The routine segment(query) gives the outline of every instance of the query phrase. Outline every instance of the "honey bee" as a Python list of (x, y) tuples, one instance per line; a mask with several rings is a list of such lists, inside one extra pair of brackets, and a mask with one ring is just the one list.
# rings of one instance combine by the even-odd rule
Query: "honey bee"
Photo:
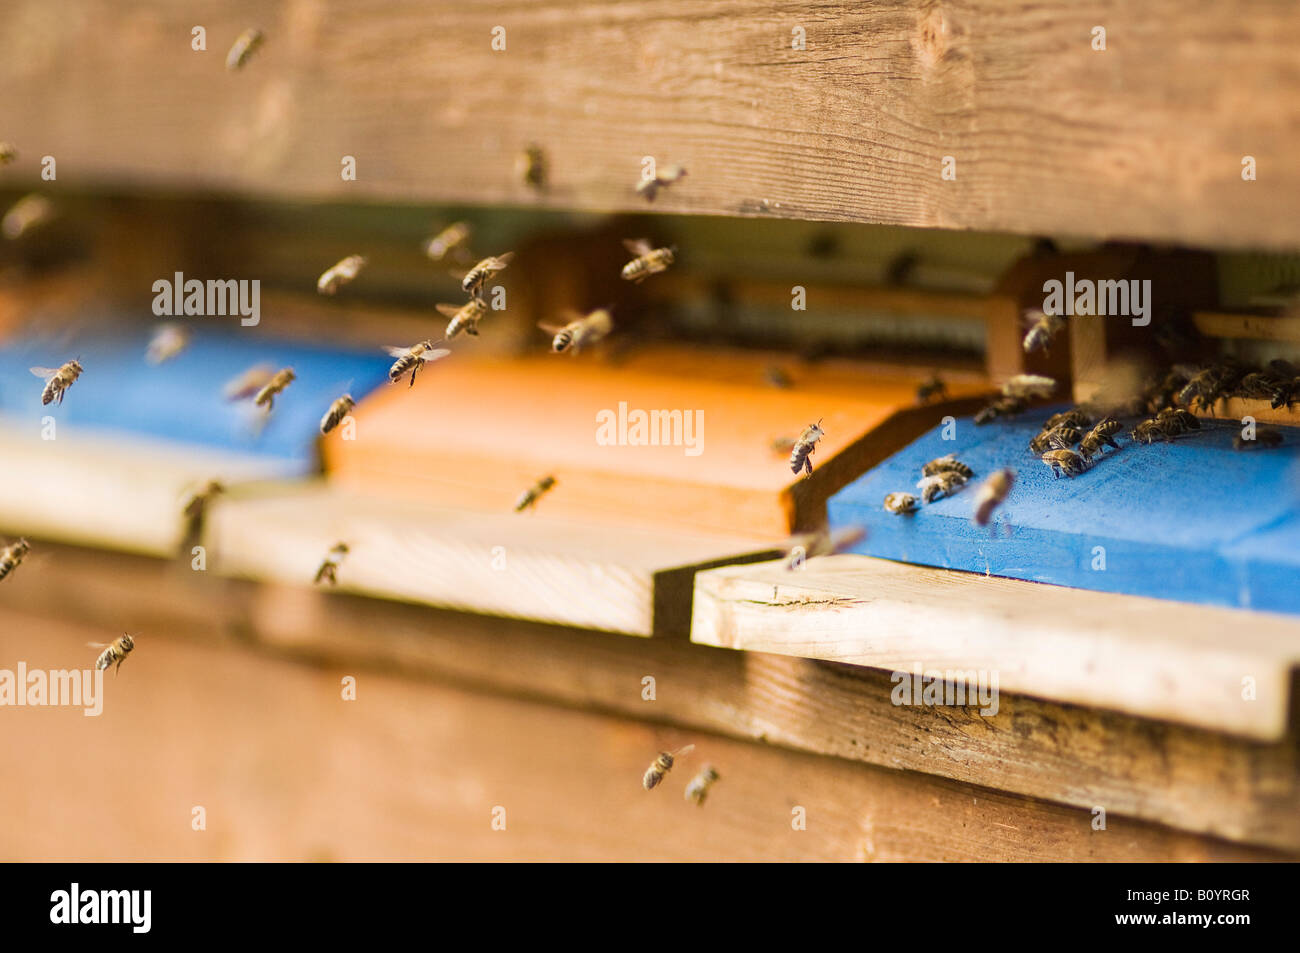
[(1119, 446), (1113, 439), (1114, 435), (1120, 431), (1122, 425), (1115, 417), (1106, 417), (1095, 425), (1082, 439), (1079, 445), (1079, 452), (1090, 465), (1094, 456), (1102, 452), (1104, 446), (1109, 446), (1114, 449), (1118, 450)]
[(322, 294), (333, 295), (337, 292), (338, 288), (353, 281), (367, 264), (368, 260), (364, 255), (351, 255), (344, 258), (321, 274), (317, 283), (318, 292)]
[(479, 297), (485, 283), (508, 266), (514, 256), (514, 252), (508, 252), (498, 256), (490, 256), (479, 261), (462, 279), (462, 288), (468, 294)]
[(961, 474), (964, 478), (968, 479), (973, 476), (973, 471), (969, 466), (956, 459), (955, 452), (928, 462), (922, 468), (922, 476), (927, 477), (946, 471), (955, 471)]
[(450, 350), (436, 347), (434, 342), (425, 340), (409, 348), (391, 347), (384, 348), (389, 354), (397, 359), (390, 369), (389, 376), (390, 383), (396, 383), (410, 371), (410, 387), (413, 387), (418, 371), (425, 365), (440, 359), (450, 354)]
[(520, 496), (516, 502), (514, 508), (515, 512), (520, 512), (535, 505), (541, 496), (553, 488), (557, 480), (550, 474), (540, 479)]
[(1155, 417), (1156, 423), (1165, 435), (1171, 437), (1180, 435), (1190, 430), (1201, 430), (1201, 423), (1195, 415), (1183, 408), (1163, 408)]
[(42, 405), (49, 405), (52, 401), (61, 405), (66, 392), (83, 372), (83, 368), (79, 361), (74, 359), (67, 362), (58, 368), (34, 367), (30, 368), (30, 372), (34, 375), (45, 380), (45, 386), (42, 395)]
[(343, 421), (352, 411), (355, 407), (355, 401), (350, 394), (344, 394), (333, 402), (320, 423), (320, 433), (324, 435), (329, 433)]
[(341, 561), (349, 553), (349, 546), (344, 542), (339, 542), (332, 547), (318, 569), (313, 582), (317, 585), (326, 580), (332, 586), (337, 584), (336, 574)]
[(451, 252), (463, 249), (471, 235), (471, 228), (466, 222), (460, 221), (447, 227), (437, 235), (427, 240), (424, 245), (424, 252), (429, 259), (436, 262), (440, 262)]
[(687, 174), (685, 168), (677, 163), (665, 168), (653, 177), (649, 178), (643, 178), (636, 187), (637, 194), (652, 202), (656, 197), (660, 188), (666, 187), (680, 180)]
[(270, 379), (256, 394), (253, 402), (255, 406), (264, 406), (268, 415), (273, 409), (274, 398), (285, 390), (296, 378), (293, 368), (284, 368), (275, 373)]
[(673, 752), (661, 752), (644, 774), (643, 779), (643, 786), (646, 790), (650, 790), (657, 786), (672, 768), (676, 758), (688, 752), (694, 748), (693, 744), (681, 748)]
[(1085, 431), (1093, 422), (1093, 418), (1089, 412), (1079, 407), (1055, 414), (1048, 418), (1043, 427), (1044, 432), (1062, 426), (1066, 426)]
[(624, 240), (625, 246), (635, 257), (622, 268), (621, 279), (639, 283), (649, 276), (663, 272), (674, 262), (675, 247), (663, 247), (655, 249), (647, 239)]
[(1005, 468), (995, 472), (982, 483), (978, 490), (973, 517), (974, 522), (981, 527), (988, 524), (994, 511), (1008, 496), (1015, 482), (1015, 472)]
[[(1283, 442), (1283, 435), (1281, 431), (1272, 427), (1258, 427), (1252, 440), (1239, 433), (1235, 436), (1233, 442), (1234, 449), (1241, 451), (1280, 446)], [(3, 559), (0, 557), (0, 578), (3, 578)]]
[(189, 345), (190, 333), (186, 328), (175, 323), (168, 322), (160, 325), (156, 328), (147, 348), (146, 359), (151, 365), (158, 365), (177, 356)]
[(1084, 472), (1088, 468), (1084, 457), (1070, 449), (1056, 449), (1043, 453), (1040, 460), (1051, 468), (1055, 479), (1062, 475), (1072, 478)]
[(239, 35), (230, 49), (226, 59), (226, 67), (228, 71), (238, 70), (244, 67), (253, 53), (261, 46), (265, 38), (264, 34), (260, 29), (250, 28)]
[(439, 313), (451, 319), (445, 331), (445, 338), (449, 340), (455, 337), (462, 331), (472, 336), (478, 336), (478, 323), (488, 312), (488, 305), (485, 299), (473, 296), (465, 305), (461, 306), (440, 303), (435, 306)]
[(803, 430), (792, 448), (790, 459), (790, 465), (793, 473), (798, 474), (802, 469), (806, 471), (807, 476), (811, 476), (813, 469), (810, 457), (815, 451), (815, 445), (824, 436), (824, 432), (820, 426), (821, 420), (816, 423), (811, 424)]
[(1149, 445), (1158, 439), (1167, 437), (1159, 421), (1155, 417), (1141, 422), (1130, 432), (1130, 438), (1137, 442)]
[(1015, 416), (1027, 408), (1028, 404), (1025, 399), (1018, 397), (1003, 396), (997, 398), (974, 415), (973, 422), (977, 425), (986, 425), (996, 418)]
[(527, 146), (520, 154), (517, 160), (516, 167), (517, 173), (524, 184), (534, 189), (541, 190), (545, 188), (548, 170), (545, 155), (541, 147), (535, 143)]
[(1026, 313), (1026, 317), (1032, 321), (1023, 341), (1023, 349), (1025, 353), (1032, 353), (1039, 350), (1045, 350), (1049, 348), (1052, 338), (1063, 328), (1066, 322), (1065, 317), (1044, 312), (1040, 310), (1031, 310)]
[(18, 154), (16, 148), (8, 142), (0, 141), (0, 165), (7, 165), (16, 160)]
[(1003, 385), (1002, 392), (1005, 397), (1027, 399), (1050, 396), (1058, 384), (1054, 379), (1044, 376), (1028, 374), (1020, 374), (1012, 377)]
[(764, 370), (763, 375), (763, 379), (766, 384), (772, 387), (782, 390), (789, 389), (793, 386), (793, 381), (787, 372), (778, 365), (773, 364), (767, 366)]
[(7, 239), (16, 240), (31, 230), (46, 222), (53, 216), (54, 206), (51, 201), (38, 194), (30, 194), (18, 200), (6, 213), (0, 223), (0, 230)]
[(269, 364), (260, 364), (252, 367), (226, 384), (223, 390), (224, 397), (228, 400), (239, 400), (251, 397), (269, 382), (274, 374), (274, 366)]
[(910, 494), (901, 492), (895, 492), (887, 495), (884, 499), (883, 508), (889, 512), (902, 515), (914, 513), (920, 506), (916, 498)]
[(1228, 357), (1221, 360), (1218, 364), (1203, 368), (1193, 374), (1177, 395), (1178, 404), (1209, 411), (1219, 400), (1235, 390), (1248, 373), (1250, 369), (1235, 358)]
[(707, 765), (687, 784), (684, 795), (685, 799), (693, 802), (698, 806), (703, 806), (710, 788), (720, 777), (713, 765)]
[(570, 352), (575, 355), (584, 347), (597, 343), (609, 334), (612, 329), (612, 317), (610, 311), (604, 308), (595, 310), (584, 316), (578, 316), (576, 312), (566, 311), (565, 316), (574, 318), (563, 326), (542, 322), (538, 324), (540, 328), (553, 336), (552, 349), (554, 353)]
[(217, 480), (209, 480), (204, 487), (192, 494), (186, 501), (182, 509), (183, 514), (193, 524), (200, 520), (205, 512), (207, 507), (217, 495), (225, 492), (225, 485)]
[(920, 384), (917, 389), (916, 393), (918, 404), (926, 404), (931, 398), (946, 399), (947, 395), (947, 387), (945, 382), (936, 374)]
[(942, 470), (932, 475), (923, 477), (917, 484), (917, 488), (921, 490), (922, 501), (927, 504), (931, 502), (940, 495), (947, 497), (954, 494), (967, 483), (969, 477), (956, 470)]
[(0, 580), (7, 578), (18, 566), (30, 550), (30, 545), (26, 539), (21, 538), (0, 550)]
[(783, 457), (789, 455), (792, 451), (796, 442), (795, 438), (788, 437), (782, 437), (774, 438), (769, 445), (771, 452), (776, 456)]
[(860, 526), (851, 526), (832, 531), (826, 526), (804, 538), (803, 542), (791, 548), (787, 558), (786, 567), (789, 571), (800, 567), (806, 559), (839, 553), (858, 543), (866, 537), (866, 529)]
[[(115, 674), (119, 671), (122, 663), (134, 648), (135, 644), (132, 635), (125, 634), (106, 646), (95, 662), (96, 671), (102, 670), (116, 663)], [(103, 646), (103, 643), (90, 643), (95, 647)]]

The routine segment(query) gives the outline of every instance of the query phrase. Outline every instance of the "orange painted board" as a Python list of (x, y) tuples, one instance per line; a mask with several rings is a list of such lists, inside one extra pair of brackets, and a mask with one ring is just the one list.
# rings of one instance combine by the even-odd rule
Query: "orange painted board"
[[(322, 441), (323, 462), (332, 482), (370, 492), (492, 512), (508, 512), (519, 495), (542, 475), (555, 475), (558, 484), (536, 504), (549, 515), (619, 525), (675, 526), (687, 530), (779, 535), (793, 528), (788, 493), (795, 481), (787, 453), (773, 450), (775, 439), (796, 437), (805, 425), (821, 419), (825, 435), (812, 458), (815, 470), (903, 408), (916, 408), (916, 385), (930, 375), (930, 369), (781, 361), (794, 385), (781, 389), (763, 381), (773, 355), (647, 347), (614, 364), (592, 353), (575, 356), (543, 354), (515, 360), (459, 359), (455, 353), (421, 372), (413, 389), (403, 383), (379, 390), (356, 407), (354, 440), (336, 433)], [(987, 381), (977, 372), (950, 375), (954, 396), (987, 391)], [(655, 436), (637, 430), (638, 411), (651, 423), (655, 412), (679, 412), (682, 425), (660, 419)], [(935, 426), (944, 411), (937, 405), (924, 425)]]

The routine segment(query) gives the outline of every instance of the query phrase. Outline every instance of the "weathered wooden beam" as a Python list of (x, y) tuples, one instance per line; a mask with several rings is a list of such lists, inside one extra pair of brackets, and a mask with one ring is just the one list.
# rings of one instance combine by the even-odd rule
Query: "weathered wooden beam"
[[(0, 73), (6, 137), (21, 153), (7, 177), (36, 184), (41, 155), (58, 158), (58, 185), (192, 188), (283, 195), (539, 205), (599, 210), (644, 208), (634, 190), (644, 156), (687, 165), (689, 176), (660, 194), (654, 210), (1162, 240), (1196, 244), (1293, 248), (1300, 242), (1300, 171), (1291, 158), (1300, 151), (1300, 23), (1286, 4), (1256, 0), (1225, 6), (1119, 0), (937, 3), (921, 0), (862, 5), (848, 0), (732, 3), (725, 0), (574, 0), (560, 4), (407, 0), (392, 2), (211, 2), (182, 6), (151, 0), (124, 11), (102, 0), (74, 0), (53, 11), (44, 0), (10, 0)], [(524, 184), (515, 171), (516, 156), (531, 142), (543, 147), (550, 183), (540, 192)], [(242, 71), (225, 71), (225, 51), (240, 32), (256, 24), (268, 38)], [(191, 29), (205, 27), (207, 51), (191, 49)], [(340, 177), (345, 155), (357, 159), (355, 182)], [(1258, 178), (1242, 180), (1246, 157), (1253, 157)]]

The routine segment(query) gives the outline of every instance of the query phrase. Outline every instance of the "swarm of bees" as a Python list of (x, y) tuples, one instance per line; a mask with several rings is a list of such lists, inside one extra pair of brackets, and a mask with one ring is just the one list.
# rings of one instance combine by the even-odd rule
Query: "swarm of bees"
[(364, 255), (350, 255), (341, 260), (321, 274), (317, 283), (317, 289), (320, 294), (334, 295), (340, 287), (353, 281), (369, 261)]
[(661, 188), (665, 188), (686, 176), (686, 169), (678, 164), (673, 164), (656, 173), (653, 177), (643, 178), (636, 187), (637, 194), (653, 202)]
[(552, 336), (552, 353), (564, 353), (577, 354), (585, 347), (592, 346), (605, 338), (613, 328), (612, 316), (608, 309), (603, 308), (594, 310), (583, 316), (571, 311), (564, 314), (572, 319), (563, 325), (539, 321), (539, 327)]
[(815, 451), (816, 444), (824, 435), (819, 419), (817, 423), (808, 425), (796, 440), (791, 451), (790, 464), (793, 473), (799, 474), (801, 470), (805, 470), (807, 476), (811, 476), (813, 469), (810, 457)]
[(548, 475), (541, 478), (518, 498), (514, 507), (515, 512), (520, 512), (534, 506), (541, 496), (553, 488), (557, 482), (554, 476)]
[(674, 263), (676, 251), (675, 247), (666, 247), (654, 248), (648, 239), (624, 239), (624, 245), (635, 257), (624, 266), (621, 273), (621, 278), (638, 284), (649, 276), (666, 271)]
[(34, 367), (30, 368), (30, 372), (34, 375), (45, 380), (45, 384), (42, 394), (42, 405), (48, 405), (53, 402), (61, 405), (67, 391), (83, 372), (83, 368), (79, 361), (75, 359), (65, 363), (58, 368)]
[(340, 541), (332, 547), (320, 565), (314, 578), (314, 584), (319, 585), (323, 580), (333, 586), (337, 584), (337, 571), (343, 559), (349, 552), (348, 543)]
[(26, 539), (21, 538), (0, 550), (0, 580), (7, 578), (21, 563), (23, 559), (30, 551), (30, 545)]
[(254, 28), (249, 28), (239, 35), (230, 49), (226, 59), (226, 69), (231, 72), (243, 68), (256, 50), (264, 43), (265, 35), (261, 30)]

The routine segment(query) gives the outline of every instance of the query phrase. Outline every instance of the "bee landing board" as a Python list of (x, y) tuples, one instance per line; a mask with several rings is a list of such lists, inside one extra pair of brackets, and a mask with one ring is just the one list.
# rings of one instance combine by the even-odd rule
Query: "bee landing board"
[[(1127, 434), (1139, 421), (1127, 418), (1116, 439), (1122, 449), (1106, 449), (1080, 476), (1057, 478), (1027, 447), (1054, 408), (1045, 408), (981, 427), (964, 418), (956, 423), (954, 440), (944, 440), (940, 428), (926, 434), (832, 497), (828, 506), (832, 526), (865, 525), (869, 532), (855, 552), (900, 561), (1078, 588), (1300, 615), (1300, 430), (1287, 428), (1281, 447), (1233, 450), (1240, 427), (1204, 420), (1202, 430), (1150, 445), (1136, 444)], [(886, 494), (915, 486), (925, 462), (952, 452), (975, 471), (969, 485), (951, 497), (937, 499), (909, 518), (894, 515), (881, 508)], [(980, 481), (1004, 466), (1017, 471), (1016, 484), (988, 527), (977, 527), (971, 520)]]

